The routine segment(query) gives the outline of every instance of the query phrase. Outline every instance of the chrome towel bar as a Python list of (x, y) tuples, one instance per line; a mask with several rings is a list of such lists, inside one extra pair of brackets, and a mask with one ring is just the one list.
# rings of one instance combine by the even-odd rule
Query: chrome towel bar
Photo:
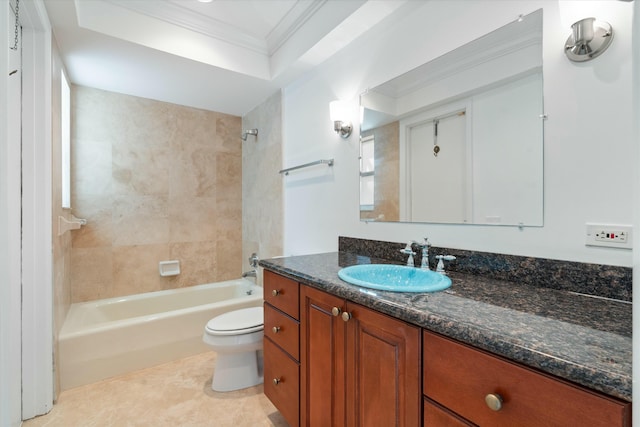
[(312, 166), (322, 164), (327, 164), (331, 168), (334, 164), (334, 159), (322, 159), (316, 161), (284, 169), (280, 170), (279, 173), (282, 174), (288, 175), (290, 171), (291, 171)]

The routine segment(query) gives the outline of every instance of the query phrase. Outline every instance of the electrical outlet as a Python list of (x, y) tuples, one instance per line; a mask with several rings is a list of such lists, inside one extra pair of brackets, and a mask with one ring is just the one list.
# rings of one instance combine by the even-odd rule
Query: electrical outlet
[(632, 227), (628, 225), (596, 224), (586, 223), (586, 245), (591, 246), (602, 246), (627, 249), (631, 249), (632, 247), (631, 233)]

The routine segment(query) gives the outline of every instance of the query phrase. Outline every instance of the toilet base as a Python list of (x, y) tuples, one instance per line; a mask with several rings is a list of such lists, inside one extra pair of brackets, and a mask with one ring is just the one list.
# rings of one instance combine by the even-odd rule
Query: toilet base
[(215, 363), (211, 389), (215, 391), (222, 392), (232, 391), (250, 387), (263, 383), (263, 355), (262, 350), (239, 353), (218, 353)]

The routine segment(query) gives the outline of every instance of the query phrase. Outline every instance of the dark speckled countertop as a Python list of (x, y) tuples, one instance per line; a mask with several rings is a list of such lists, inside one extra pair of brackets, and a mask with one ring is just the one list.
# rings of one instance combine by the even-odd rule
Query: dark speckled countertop
[(434, 293), (401, 293), (372, 290), (352, 285), (339, 279), (337, 273), (341, 268), (355, 264), (388, 263), (387, 260), (343, 252), (329, 253), (262, 260), (259, 265), (300, 282), (444, 335), (548, 373), (628, 401), (632, 399), (632, 303), (582, 295), (571, 291), (536, 287), (478, 275), (450, 272), (453, 284), (448, 290)]

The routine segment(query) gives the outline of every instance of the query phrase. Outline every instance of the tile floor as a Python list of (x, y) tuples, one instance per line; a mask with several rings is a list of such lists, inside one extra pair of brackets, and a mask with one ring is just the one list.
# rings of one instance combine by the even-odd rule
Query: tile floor
[(22, 427), (104, 427), (108, 426), (199, 427), (250, 427), (267, 426), (286, 427), (287, 423), (263, 393), (262, 385), (242, 390), (225, 393), (214, 392), (211, 388), (211, 376), (215, 359), (214, 351), (194, 356), (62, 392), (50, 413), (24, 422)]

